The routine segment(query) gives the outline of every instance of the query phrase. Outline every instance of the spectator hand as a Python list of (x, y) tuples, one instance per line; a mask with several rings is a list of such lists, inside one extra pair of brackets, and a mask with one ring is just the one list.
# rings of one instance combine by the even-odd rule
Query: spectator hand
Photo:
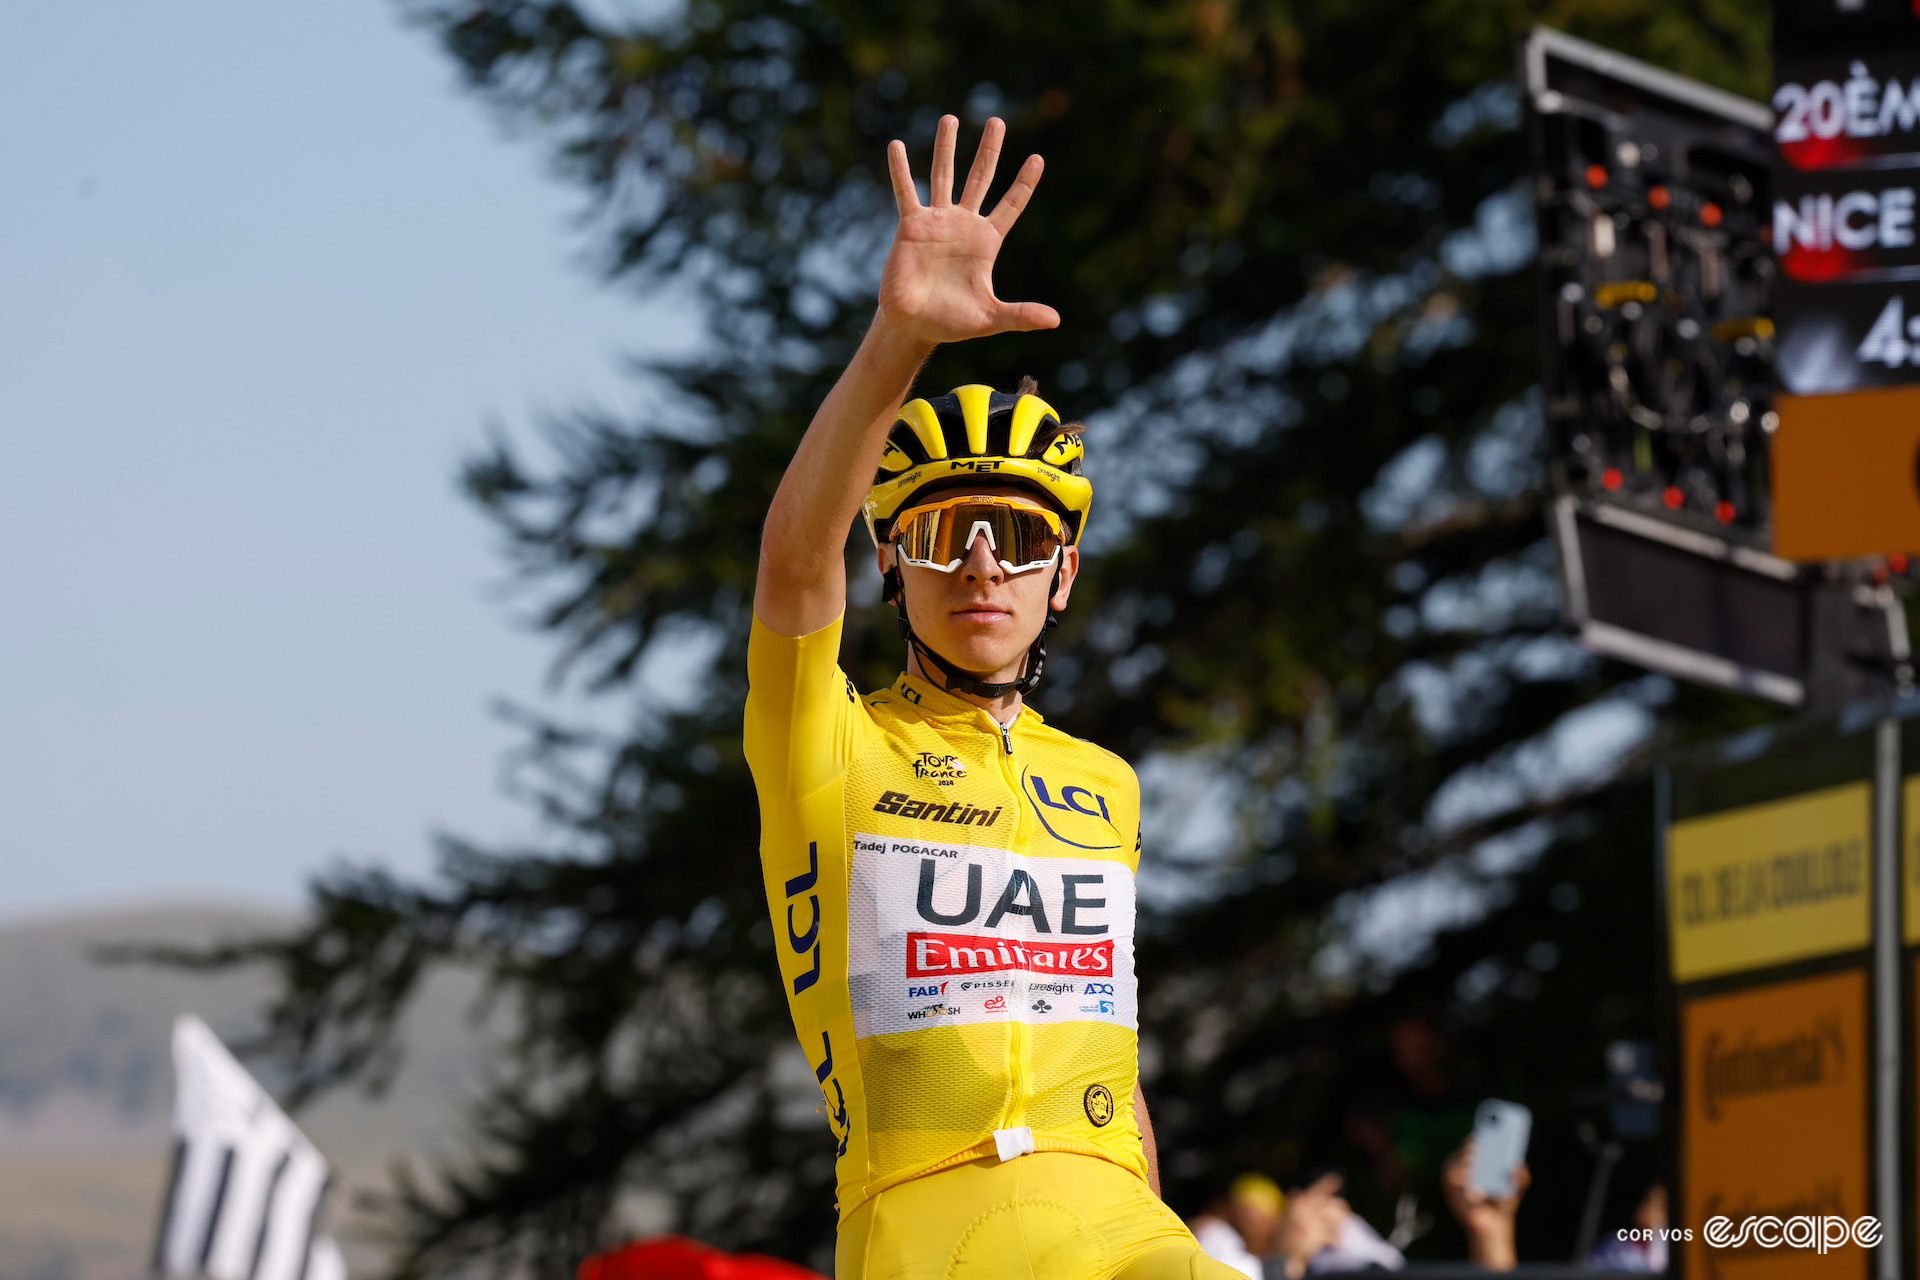
[(1346, 1201), (1337, 1194), (1343, 1182), (1339, 1174), (1326, 1174), (1307, 1187), (1290, 1193), (1275, 1231), (1275, 1256), (1282, 1261), (1289, 1280), (1296, 1280), (1303, 1275), (1311, 1258), (1338, 1241), (1342, 1224), (1351, 1211)]
[(1515, 1172), (1513, 1191), (1504, 1197), (1494, 1197), (1471, 1187), (1469, 1179), (1475, 1139), (1470, 1137), (1448, 1161), (1443, 1174), (1443, 1192), (1450, 1211), (1462, 1226), (1468, 1238), (1469, 1260), (1490, 1270), (1511, 1271), (1517, 1264), (1514, 1225), (1518, 1205), (1531, 1181), (1530, 1171), (1523, 1162)]

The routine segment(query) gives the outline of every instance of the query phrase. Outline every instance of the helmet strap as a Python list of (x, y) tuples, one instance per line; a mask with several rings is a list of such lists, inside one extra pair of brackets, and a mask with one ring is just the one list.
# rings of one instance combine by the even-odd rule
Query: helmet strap
[(1006, 682), (988, 682), (958, 666), (933, 650), (912, 630), (904, 600), (903, 578), (897, 563), (883, 576), (883, 599), (890, 599), (896, 604), (898, 633), (923, 662), (941, 673), (948, 691), (986, 698), (998, 698), (1014, 693), (1026, 696), (1038, 685), (1045, 665), (1045, 642), (1047, 633), (1057, 625), (1057, 618), (1050, 602), (1060, 584), (1061, 566), (1056, 566), (1047, 597), (1048, 614), (1042, 628), (1028, 649), (1023, 674), (1015, 680)]

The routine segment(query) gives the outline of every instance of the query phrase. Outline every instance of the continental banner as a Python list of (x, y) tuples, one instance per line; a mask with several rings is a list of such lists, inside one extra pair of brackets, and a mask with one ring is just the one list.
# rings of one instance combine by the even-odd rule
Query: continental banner
[(1669, 941), (1673, 979), (1684, 982), (1865, 948), (1870, 938), (1870, 786), (1864, 781), (1672, 823), (1668, 838)]
[(1839, 1215), (1851, 1220), (1873, 1211), (1868, 1198), (1869, 1157), (1867, 983), (1864, 971), (1852, 971), (1683, 1001), (1680, 1009), (1683, 1101), (1682, 1211), (1675, 1225), (1693, 1228), (1692, 1238), (1680, 1246), (1686, 1255), (1683, 1275), (1704, 1280), (1815, 1280), (1825, 1277), (1865, 1278), (1872, 1252), (1853, 1246), (1825, 1253), (1782, 1245), (1768, 1248), (1756, 1242), (1716, 1249), (1703, 1240), (1703, 1224), (1722, 1214), (1737, 1222), (1760, 1215)]

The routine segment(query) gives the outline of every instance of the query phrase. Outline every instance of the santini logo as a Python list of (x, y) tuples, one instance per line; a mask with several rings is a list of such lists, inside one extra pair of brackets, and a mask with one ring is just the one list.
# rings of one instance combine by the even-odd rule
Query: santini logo
[(1004, 805), (990, 810), (962, 802), (943, 804), (926, 800), (916, 800), (898, 791), (885, 791), (873, 807), (874, 811), (922, 821), (932, 821), (962, 825), (993, 826), (1003, 811)]

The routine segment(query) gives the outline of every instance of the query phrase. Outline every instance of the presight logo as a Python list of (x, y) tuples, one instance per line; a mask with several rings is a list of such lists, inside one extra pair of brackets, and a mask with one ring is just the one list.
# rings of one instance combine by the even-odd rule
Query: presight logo
[(952, 786), (954, 781), (966, 775), (966, 770), (958, 757), (953, 755), (942, 755), (929, 752), (920, 752), (912, 767), (916, 778), (935, 781), (940, 786)]
[(1043, 826), (1058, 842), (1077, 848), (1093, 850), (1117, 849), (1122, 847), (1120, 834), (1112, 819), (1106, 797), (1082, 786), (1070, 783), (1056, 787), (1039, 774), (1023, 771), (1023, 787)]
[(935, 801), (914, 799), (902, 792), (888, 790), (872, 805), (873, 811), (923, 821), (939, 822), (957, 825), (989, 827), (994, 825), (1005, 807), (1000, 806), (990, 809), (959, 801), (944, 804)]

